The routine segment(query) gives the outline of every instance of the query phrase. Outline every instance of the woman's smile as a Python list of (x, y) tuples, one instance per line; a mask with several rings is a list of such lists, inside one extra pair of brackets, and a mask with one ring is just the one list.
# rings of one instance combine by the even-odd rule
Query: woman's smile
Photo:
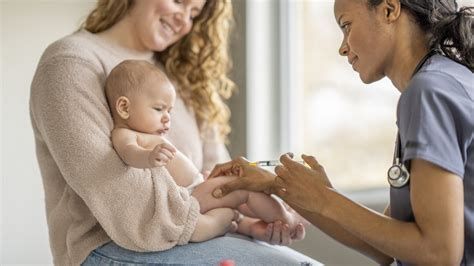
[(160, 19), (161, 25), (163, 27), (159, 27), (162, 29), (162, 34), (163, 32), (166, 36), (167, 37), (171, 38), (172, 37), (177, 33), (177, 29), (176, 31), (166, 20), (162, 19)]

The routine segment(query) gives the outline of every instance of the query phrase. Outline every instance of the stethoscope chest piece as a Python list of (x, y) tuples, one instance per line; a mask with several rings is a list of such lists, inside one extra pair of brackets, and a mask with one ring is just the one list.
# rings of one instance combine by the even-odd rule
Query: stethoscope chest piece
[(394, 153), (393, 164), (388, 170), (387, 176), (388, 182), (390, 186), (396, 188), (400, 188), (404, 186), (409, 182), (410, 176), (409, 172), (405, 165), (402, 161), (401, 142), (399, 133), (397, 135), (396, 145)]
[(393, 187), (398, 188), (405, 186), (408, 182), (410, 178), (410, 175), (404, 164), (399, 163), (391, 166), (388, 171), (388, 180), (389, 184)]

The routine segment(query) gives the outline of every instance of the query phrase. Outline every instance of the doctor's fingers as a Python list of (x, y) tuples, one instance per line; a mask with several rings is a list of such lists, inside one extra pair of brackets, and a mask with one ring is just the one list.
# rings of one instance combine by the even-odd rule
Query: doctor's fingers
[(215, 166), (210, 173), (208, 177), (209, 178), (211, 178), (224, 175), (232, 170), (233, 165), (234, 163), (233, 161), (229, 161), (229, 162), (222, 163), (220, 164), (216, 164)]
[(325, 168), (317, 161), (317, 159), (313, 156), (311, 156), (303, 154), (302, 157), (305, 163), (309, 165), (311, 169), (316, 170), (320, 170)]
[(280, 176), (277, 175), (274, 180), (272, 185), (272, 189), (275, 190), (279, 190), (283, 189), (286, 190), (289, 185), (290, 185), (289, 182), (288, 182)]
[(282, 199), (285, 200), (288, 195), (288, 188), (291, 187), (291, 184), (290, 184), (279, 176), (276, 176), (274, 181), (270, 189), (270, 193), (278, 196)]
[(245, 180), (245, 178), (238, 178), (225, 184), (220, 187), (216, 188), (212, 193), (213, 197), (219, 198), (224, 196), (236, 190), (249, 188), (249, 184)]
[(238, 172), (241, 167), (242, 166), (248, 164), (249, 162), (246, 158), (242, 157), (238, 157), (230, 161), (220, 164), (216, 164), (216, 165), (212, 170), (210, 173), (208, 178), (211, 178), (224, 175), (235, 175), (237, 171)]
[(275, 167), (274, 171), (277, 176), (284, 180), (287, 180), (291, 178), (289, 170), (284, 166), (283, 165), (279, 165)]
[(293, 154), (291, 153), (285, 153), (280, 156), (280, 161), (286, 168), (290, 169), (304, 167), (304, 165), (303, 165), (297, 161), (293, 160)]

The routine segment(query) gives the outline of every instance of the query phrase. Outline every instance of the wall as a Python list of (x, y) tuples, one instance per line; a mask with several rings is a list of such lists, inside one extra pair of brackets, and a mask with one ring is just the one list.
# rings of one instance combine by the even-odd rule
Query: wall
[(1, 257), (0, 264), (48, 264), (52, 262), (49, 247), (45, 214), (43, 187), (35, 155), (34, 140), (30, 123), (28, 105), (30, 84), (37, 64), (42, 53), (49, 43), (74, 31), (88, 12), (93, 6), (95, 1), (73, 0), (52, 1), (22, 0), (2, 0), (1, 5), (2, 63), (2, 106), (1, 110), (2, 124), (2, 170), (1, 203), (2, 208), (1, 245)]
[(231, 157), (233, 158), (239, 155), (246, 154), (247, 138), (246, 134), (247, 130), (246, 116), (247, 116), (246, 100), (247, 95), (246, 90), (247, 77), (246, 76), (246, 51), (246, 26), (245, 22), (246, 16), (246, 1), (233, 1), (233, 7), (234, 11), (235, 23), (231, 39), (231, 44), (230, 48), (233, 66), (231, 74), (231, 79), (237, 84), (237, 89), (231, 98), (228, 103), (232, 112), (230, 121), (232, 129), (229, 139), (228, 147)]

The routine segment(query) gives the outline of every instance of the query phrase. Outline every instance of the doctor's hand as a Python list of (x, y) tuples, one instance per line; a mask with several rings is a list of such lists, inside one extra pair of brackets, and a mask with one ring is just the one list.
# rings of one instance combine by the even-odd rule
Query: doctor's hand
[(213, 196), (219, 198), (226, 195), (232, 191), (241, 189), (258, 192), (270, 193), (272, 183), (274, 182), (276, 176), (271, 172), (259, 167), (250, 165), (250, 163), (245, 157), (239, 157), (226, 163), (216, 165), (214, 169), (210, 172), (209, 178), (225, 175), (239, 176), (239, 178), (227, 183), (213, 191)]
[(279, 158), (282, 165), (278, 165), (275, 169), (276, 176), (272, 191), (292, 207), (297, 207), (297, 208), (312, 212), (321, 212), (325, 205), (325, 191), (333, 188), (327, 176), (323, 167), (318, 162), (315, 157), (304, 155), (302, 157), (306, 165), (300, 163), (292, 159), (292, 154), (284, 154)]

